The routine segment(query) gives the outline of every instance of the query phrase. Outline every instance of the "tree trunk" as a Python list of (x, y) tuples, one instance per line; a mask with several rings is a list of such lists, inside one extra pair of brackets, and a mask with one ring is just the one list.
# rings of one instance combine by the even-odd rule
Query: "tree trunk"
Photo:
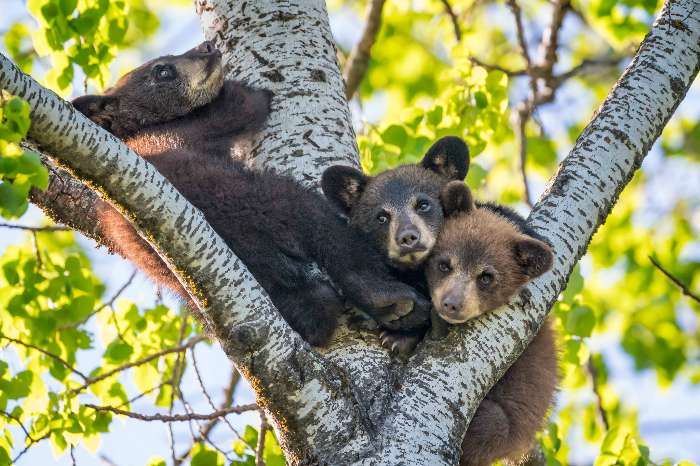
[[(4, 57), (0, 60), (0, 86), (28, 100), (33, 110), (30, 138), (70, 171), (119, 206), (166, 259), (198, 303), (227, 354), (251, 384), (275, 427), (289, 464), (457, 464), (461, 441), (472, 415), (485, 393), (524, 349), (538, 329), (597, 228), (604, 222), (617, 198), (687, 92), (700, 67), (700, 11), (693, 0), (668, 1), (634, 59), (564, 161), (528, 221), (553, 244), (556, 258), (553, 270), (529, 285), (507, 306), (477, 320), (452, 329), (445, 340), (426, 342), (405, 366), (390, 359), (374, 336), (341, 328), (330, 348), (320, 351), (309, 348), (282, 320), (246, 269), (195, 209), (143, 160), (22, 73)], [(232, 0), (198, 0), (197, 5), (206, 33), (224, 50), (229, 76), (275, 91), (272, 118), (250, 153), (250, 163), (293, 175), (305, 183), (314, 184), (325, 167), (336, 163), (357, 164), (357, 153), (324, 3), (318, 0), (236, 2)], [(202, 248), (217, 254), (203, 258)]]

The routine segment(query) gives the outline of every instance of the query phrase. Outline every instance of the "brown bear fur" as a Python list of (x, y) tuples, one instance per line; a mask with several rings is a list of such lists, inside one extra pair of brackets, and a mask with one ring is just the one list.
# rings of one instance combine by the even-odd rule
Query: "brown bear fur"
[[(452, 182), (443, 189), (442, 201), (447, 218), (426, 265), (426, 275), (434, 307), (440, 316), (452, 323), (461, 323), (504, 305), (527, 283), (551, 268), (553, 257), (550, 247), (525, 225), (524, 219), (511, 210), (495, 204), (475, 204), (467, 187), (461, 182)], [(486, 466), (498, 460), (517, 465), (531, 449), (536, 433), (543, 428), (547, 412), (552, 403), (558, 379), (555, 337), (549, 321), (546, 321), (530, 345), (488, 393), (477, 409), (463, 441), (460, 466)]]
[[(270, 92), (249, 88), (239, 83), (222, 81), (221, 54), (209, 43), (205, 43), (181, 55), (160, 57), (141, 66), (119, 80), (116, 86), (100, 96), (84, 96), (73, 101), (78, 110), (122, 139), (155, 167), (196, 207), (202, 211), (210, 224), (252, 272), (287, 322), (311, 344), (324, 345), (329, 341), (345, 306), (344, 299), (379, 318), (407, 312), (417, 302), (426, 308), (430, 305), (410, 287), (391, 276), (381, 257), (368, 248), (363, 237), (336, 215), (323, 196), (289, 178), (269, 172), (252, 171), (230, 157), (231, 148), (246, 139), (246, 135), (263, 124), (269, 110)], [(154, 280), (170, 288), (185, 300), (189, 299), (187, 293), (157, 254), (119, 213), (105, 202), (100, 208), (100, 228), (114, 250), (136, 264)], [(316, 263), (331, 277), (332, 283), (308, 272)], [(335, 287), (339, 287), (344, 296), (339, 295)]]

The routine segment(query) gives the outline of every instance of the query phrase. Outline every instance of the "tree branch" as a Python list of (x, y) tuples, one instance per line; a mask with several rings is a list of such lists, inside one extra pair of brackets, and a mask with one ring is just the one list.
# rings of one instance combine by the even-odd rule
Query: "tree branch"
[(230, 407), (207, 414), (201, 414), (195, 413), (171, 415), (164, 415), (159, 413), (152, 415), (147, 415), (124, 410), (110, 406), (101, 406), (87, 403), (82, 405), (97, 411), (113, 413), (144, 421), (151, 422), (156, 421), (165, 423), (180, 422), (186, 422), (194, 420), (212, 420), (230, 414), (239, 414), (244, 412), (256, 410), (258, 408), (256, 404), (250, 404)]
[(506, 3), (513, 15), (516, 28), (516, 35), (519, 46), (521, 50), (521, 53), (525, 61), (528, 74), (531, 74), (532, 62), (529, 51), (522, 17), (522, 11), (516, 0), (507, 0)]
[(441, 0), (444, 7), (445, 11), (449, 17), (452, 23), (456, 41), (460, 43), (462, 36), (461, 29), (458, 15), (454, 11), (451, 5), (448, 0)]
[(650, 255), (649, 258), (653, 265), (659, 270), (674, 284), (680, 289), (683, 294), (699, 304), (700, 304), (700, 297), (694, 293), (681, 281), (664, 268), (654, 257)]
[[(491, 385), (520, 354), (536, 333), (559, 294), (564, 288), (575, 265), (585, 252), (593, 234), (610, 212), (620, 193), (629, 181), (683, 98), (700, 69), (700, 11), (694, 11), (694, 0), (673, 0), (667, 2), (632, 62), (577, 141), (528, 219), (529, 225), (550, 242), (556, 255), (553, 269), (527, 286), (509, 305), (452, 330), (444, 341), (429, 341), (408, 363), (400, 388), (388, 409), (396, 414), (383, 426), (385, 462), (390, 464), (399, 460), (411, 463), (418, 445), (422, 448), (421, 462), (430, 457), (431, 464), (457, 464), (458, 452), (446, 457), (446, 445), (459, 444), (475, 408)], [(671, 9), (673, 18), (688, 18), (680, 24), (668, 20)], [(422, 425), (420, 436), (410, 427)], [(426, 413), (426, 405), (430, 405), (432, 412)]]
[(469, 59), (472, 63), (485, 69), (489, 71), (497, 70), (502, 72), (510, 77), (514, 77), (523, 76), (527, 75), (527, 69), (511, 70), (498, 65), (486, 63), (479, 59), (475, 57), (469, 57)]
[(0, 223), (0, 228), (14, 229), (32, 232), (34, 233), (41, 232), (49, 232), (66, 231), (70, 231), (70, 228), (61, 226), (53, 226), (37, 227), (4, 223)]
[(365, 26), (360, 39), (353, 48), (346, 63), (343, 73), (343, 78), (345, 81), (345, 95), (348, 100), (352, 99), (366, 73), (369, 63), (371, 55), (371, 49), (375, 42), (381, 27), (381, 18), (385, 0), (371, 0), (368, 2), (365, 22)]
[[(34, 126), (29, 134), (80, 178), (97, 187), (130, 214), (140, 231), (153, 242), (200, 303), (225, 350), (254, 388), (257, 400), (276, 429), (289, 463), (457, 464), (460, 446), (469, 419), (486, 392), (531, 340), (589, 241), (686, 92), (699, 69), (700, 12), (694, 12), (694, 0), (669, 1), (634, 60), (564, 162), (528, 221), (551, 243), (556, 254), (554, 269), (526, 288), (511, 305), (451, 331), (445, 340), (425, 342), (404, 367), (391, 360), (376, 338), (340, 327), (334, 344), (320, 353), (311, 350), (278, 316), (253, 279), (198, 214), (154, 170), (112, 138), (73, 112), (70, 107), (20, 74), (0, 56), (0, 85), (30, 100)], [(313, 186), (325, 166), (337, 163), (357, 165), (357, 153), (323, 1), (317, 0), (234, 2), (223, 0), (198, 0), (197, 5), (209, 38), (215, 38), (222, 49), (231, 48), (224, 60), (231, 74), (276, 92), (271, 119), (251, 151), (253, 165), (277, 169)], [(545, 94), (537, 102), (552, 98)]]
[(35, 345), (28, 343), (22, 341), (2, 334), (0, 334), (0, 340), (5, 340), (20, 346), (39, 352), (52, 359), (58, 362), (70, 371), (85, 381), (89, 380), (89, 377), (88, 377), (59, 356), (55, 354), (45, 350)]
[(168, 348), (140, 359), (135, 361), (131, 361), (99, 375), (87, 378), (84, 384), (76, 388), (70, 391), (75, 394), (80, 392), (91, 385), (99, 382), (130, 368), (146, 364), (169, 354), (177, 353), (181, 353), (193, 347), (207, 338), (203, 336), (194, 336), (184, 344), (176, 347)]
[(537, 66), (544, 75), (551, 76), (553, 67), (557, 61), (557, 51), (559, 43), (559, 34), (562, 27), (565, 15), (570, 5), (570, 0), (554, 0), (552, 3), (552, 15), (548, 26), (545, 30), (542, 37), (540, 45), (540, 60)]
[(265, 444), (265, 440), (266, 434), (269, 429), (269, 427), (266, 416), (263, 412), (260, 412), (261, 422), (258, 434), (258, 440), (256, 449), (255, 466), (265, 466), (264, 455)]
[[(106, 245), (106, 241), (102, 238), (95, 206), (99, 198), (97, 194), (81, 182), (77, 180), (66, 171), (58, 167), (46, 156), (42, 155), (42, 161), (47, 168), (49, 175), (49, 187), (44, 191), (32, 189), (30, 193), (30, 201), (45, 211), (43, 212), (56, 223), (65, 225), (96, 241), (100, 245)], [(35, 146), (29, 146), (32, 150), (39, 151)]]

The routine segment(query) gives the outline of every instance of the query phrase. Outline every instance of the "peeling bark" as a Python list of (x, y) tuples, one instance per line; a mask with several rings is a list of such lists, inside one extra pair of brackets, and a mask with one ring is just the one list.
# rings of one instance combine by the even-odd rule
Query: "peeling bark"
[[(675, 0), (667, 3), (634, 59), (564, 161), (530, 216), (529, 223), (551, 242), (556, 255), (554, 269), (523, 290), (510, 305), (451, 331), (444, 341), (427, 341), (405, 366), (391, 360), (372, 335), (341, 328), (332, 346), (320, 352), (311, 350), (280, 318), (259, 286), (205, 221), (158, 173), (113, 138), (91, 124), (55, 96), (21, 74), (5, 57), (0, 57), (0, 86), (31, 101), (33, 122), (30, 137), (76, 175), (123, 208), (167, 260), (200, 303), (227, 354), (249, 381), (277, 432), (290, 464), (457, 464), (461, 441), (470, 419), (482, 397), (532, 339), (594, 234), (686, 93), (700, 68), (700, 11), (693, 0)], [(197, 7), (208, 36), (225, 49), (229, 75), (275, 91), (272, 119), (252, 149), (251, 164), (288, 173), (311, 185), (326, 166), (337, 163), (357, 165), (357, 152), (324, 5), (320, 0), (235, 2), (231, 0), (197, 0)]]

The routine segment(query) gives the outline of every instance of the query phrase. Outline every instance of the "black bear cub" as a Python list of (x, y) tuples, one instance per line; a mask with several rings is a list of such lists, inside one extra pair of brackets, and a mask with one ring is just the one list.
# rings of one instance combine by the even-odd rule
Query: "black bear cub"
[[(443, 319), (451, 323), (462, 323), (504, 305), (527, 283), (551, 268), (553, 257), (550, 247), (538, 238), (536, 233), (527, 227), (523, 218), (508, 208), (495, 204), (475, 204), (468, 188), (461, 182), (452, 182), (443, 189), (442, 199), (446, 220), (425, 267), (427, 280), (434, 308)], [(542, 428), (547, 411), (552, 403), (557, 381), (557, 357), (553, 331), (547, 320), (530, 345), (489, 392), (479, 406), (469, 426), (462, 445), (461, 466), (486, 466), (498, 460), (517, 465), (532, 446), (536, 432)]]
[(420, 163), (403, 165), (372, 176), (365, 175), (362, 171), (346, 166), (331, 166), (324, 172), (321, 183), (322, 189), (327, 198), (349, 217), (350, 223), (362, 231), (377, 250), (384, 254), (391, 266), (405, 271), (418, 269), (429, 254), (434, 244), (444, 219), (440, 198), (442, 188), (452, 180), (465, 180), (469, 165), (469, 151), (467, 145), (458, 137), (444, 137), (431, 146)]
[[(414, 289), (392, 277), (381, 256), (368, 248), (363, 236), (335, 214), (323, 196), (284, 176), (251, 170), (230, 158), (231, 148), (246, 142), (246, 135), (262, 125), (269, 111), (270, 93), (249, 88), (238, 82), (224, 82), (220, 53), (208, 42), (181, 55), (161, 57), (144, 64), (123, 77), (103, 95), (89, 95), (74, 100), (75, 107), (89, 118), (114, 134), (156, 167), (191, 203), (202, 211), (209, 223), (248, 267), (292, 328), (311, 344), (324, 346), (331, 337), (347, 300), (379, 319), (404, 314), (417, 304), (425, 308), (430, 306)], [(100, 228), (114, 250), (135, 263), (154, 280), (168, 287), (188, 301), (187, 293), (154, 250), (117, 211), (106, 203), (100, 203)], [(308, 273), (313, 263), (321, 266), (344, 294), (342, 298), (332, 284)]]
[[(464, 180), (469, 169), (469, 148), (460, 138), (450, 136), (441, 138), (429, 148), (420, 163), (403, 165), (372, 176), (365, 175), (362, 171), (346, 166), (331, 166), (322, 175), (321, 186), (326, 197), (348, 217), (350, 224), (364, 233), (368, 241), (385, 259), (401, 278), (427, 294), (422, 266), (432, 249), (444, 221), (444, 216), (440, 198), (443, 187), (453, 180)], [(413, 312), (400, 320), (381, 323), (385, 329), (396, 330), (397, 325), (412, 329), (407, 332), (383, 332), (382, 344), (402, 354), (409, 352), (423, 335), (429, 320), (429, 312)]]

